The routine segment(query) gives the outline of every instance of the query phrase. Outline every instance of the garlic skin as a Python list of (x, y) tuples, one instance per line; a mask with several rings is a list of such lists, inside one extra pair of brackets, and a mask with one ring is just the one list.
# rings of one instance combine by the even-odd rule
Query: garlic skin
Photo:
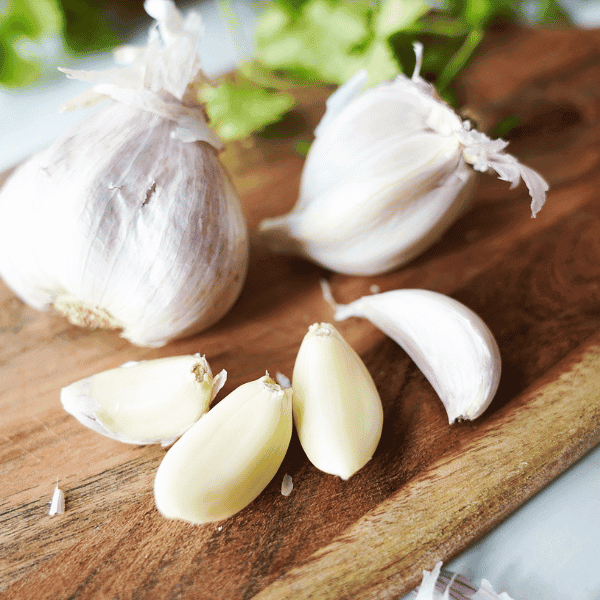
[(196, 354), (128, 363), (73, 383), (61, 390), (61, 402), (65, 410), (85, 426), (107, 437), (129, 444), (155, 444), (170, 445), (194, 424), (209, 409), (209, 405), (226, 381), (227, 375), (225, 369), (214, 378), (206, 357)]
[(294, 485), (293, 484), (293, 479), (287, 472), (284, 476), (282, 481), (281, 492), (282, 495), (287, 497), (292, 493)]
[(417, 365), (439, 396), (447, 412), (450, 424), (462, 419), (473, 420), (480, 416), (490, 404), (498, 388), (501, 372), (501, 359), (498, 346), (493, 335), (481, 318), (463, 304), (443, 294), (431, 291), (416, 289), (401, 289), (365, 296), (345, 305), (336, 304), (326, 283), (322, 282), (323, 294), (335, 310), (334, 319), (340, 321), (352, 317), (366, 318), (400, 345)]
[(495, 170), (501, 178), (516, 186), (522, 177), (532, 196), (531, 208), (533, 216), (542, 208), (548, 186), (541, 176), (504, 152), (507, 142), (490, 139), (482, 133), (471, 130), (470, 122), (464, 121), (437, 95), (436, 89), (419, 76), (422, 46), (416, 43), (417, 65), (411, 79), (402, 74), (392, 81), (365, 90), (367, 73), (360, 71), (329, 98), (325, 115), (315, 131), (315, 139), (307, 156), (302, 175), (298, 201), (290, 213), (262, 221), (258, 228), (273, 251), (300, 255), (332, 271), (353, 275), (374, 275), (389, 271), (405, 264), (425, 251), (468, 209), (471, 201), (475, 171)]
[(346, 480), (363, 467), (372, 457), (381, 437), (383, 421), (383, 410), (380, 398), (373, 379), (359, 356), (330, 323), (316, 323), (311, 325), (301, 344), (295, 363), (292, 382), (293, 396), (293, 415), (300, 442), (311, 463), (320, 470)]
[(195, 94), (202, 77), (195, 51), (201, 28), (198, 15), (190, 13), (185, 21), (170, 0), (148, 0), (144, 6), (159, 22), (150, 31), (147, 47), (121, 49), (117, 57), (131, 61), (129, 65), (104, 72), (66, 71), (69, 76), (94, 83), (93, 88), (69, 104), (72, 109), (105, 99), (109, 103), (17, 169), (0, 191), (0, 275), (20, 299), (40, 311), (53, 306), (78, 326), (118, 328), (126, 339), (139, 346), (161, 346), (173, 339), (197, 333), (218, 321), (232, 307), (244, 283), (248, 259), (248, 237), (245, 219), (236, 192), (217, 155), (223, 145), (209, 128)]
[(283, 389), (267, 375), (259, 379), (242, 385), (229, 394), (204, 416), (169, 449), (158, 469), (154, 485), (155, 505), (163, 516), (199, 524), (228, 518), (241, 510), (256, 498), (275, 476), (287, 451), (292, 436), (292, 390)]
[(431, 572), (424, 569), (421, 585), (410, 593), (417, 600), (450, 600), (456, 598), (462, 598), (472, 600), (514, 600), (505, 592), (498, 594), (487, 579), (482, 579), (479, 589), (469, 580), (461, 575), (442, 570), (442, 562), (438, 561)]
[(51, 500), (49, 512), (49, 516), (62, 515), (65, 511), (65, 499), (64, 492), (58, 486), (58, 481), (57, 483)]

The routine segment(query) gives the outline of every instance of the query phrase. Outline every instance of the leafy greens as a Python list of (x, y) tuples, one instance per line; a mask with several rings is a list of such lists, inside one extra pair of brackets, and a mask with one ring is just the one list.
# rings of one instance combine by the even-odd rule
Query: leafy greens
[(512, 22), (526, 20), (535, 25), (549, 25), (570, 24), (569, 17), (556, 0), (533, 0), (527, 4), (530, 14), (525, 14), (525, 3), (521, 0), (444, 0), (435, 7), (424, 0), (273, 0), (258, 16), (256, 31), (256, 54), (251, 61), (240, 66), (234, 79), (225, 79), (216, 86), (206, 85), (201, 92), (211, 119), (223, 139), (227, 140), (243, 138), (279, 120), (294, 104), (290, 92), (299, 87), (343, 84), (359, 69), (366, 69), (370, 86), (392, 78), (401, 72), (411, 74), (415, 63), (412, 43), (418, 39), (424, 42), (425, 50), (421, 72), (436, 83), (437, 90), (452, 104), (453, 98), (449, 85), (468, 65), (470, 59), (491, 25), (499, 19)]
[(119, 37), (108, 23), (97, 4), (90, 0), (0, 0), (0, 85), (6, 87), (21, 87), (32, 83), (39, 79), (43, 71), (43, 62), (49, 58), (46, 54), (55, 52), (57, 46), (75, 53), (103, 50), (113, 46), (119, 41)]

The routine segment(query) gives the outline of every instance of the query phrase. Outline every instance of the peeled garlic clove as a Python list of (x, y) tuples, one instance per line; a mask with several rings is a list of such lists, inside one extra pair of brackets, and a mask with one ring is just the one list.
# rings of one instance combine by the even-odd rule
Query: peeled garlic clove
[(284, 390), (267, 375), (238, 387), (204, 416), (172, 446), (163, 459), (156, 474), (154, 489), (156, 507), (165, 517), (197, 523), (204, 523), (228, 518), (244, 508), (258, 496), (273, 478), (282, 463), (291, 439), (292, 429), (291, 389)]
[(316, 323), (311, 325), (301, 344), (295, 363), (292, 380), (294, 421), (302, 447), (313, 465), (324, 472), (348, 479), (368, 462), (376, 450), (382, 432), (383, 412), (381, 401), (374, 382), (365, 365), (359, 356), (332, 325), (327, 323)]
[(346, 305), (335, 304), (327, 285), (323, 282), (324, 295), (335, 309), (335, 320), (344, 320), (350, 317), (361, 317), (367, 319), (399, 344), (418, 366), (439, 396), (446, 409), (450, 423), (463, 419), (474, 419), (481, 415), (490, 404), (495, 394), (500, 380), (501, 364), (500, 352), (493, 335), (481, 318), (463, 304), (445, 295), (431, 291), (416, 289), (403, 289), (365, 296)]
[(214, 378), (206, 358), (197, 354), (129, 363), (76, 382), (61, 390), (61, 401), (65, 410), (79, 420), (82, 424), (103, 435), (122, 442), (134, 444), (149, 444), (160, 443), (164, 446), (170, 445), (196, 422), (209, 408), (210, 402), (225, 383), (227, 374), (224, 370)]
[(468, 208), (471, 200), (475, 171), (495, 170), (501, 178), (515, 185), (523, 178), (532, 196), (531, 210), (534, 216), (543, 206), (548, 185), (538, 174), (504, 152), (507, 142), (492, 139), (471, 129), (470, 123), (461, 120), (447, 104), (440, 99), (434, 88), (419, 76), (422, 46), (416, 44), (417, 66), (411, 80), (402, 74), (394, 80), (360, 92), (367, 79), (362, 71), (337, 90), (328, 101), (325, 116), (318, 127), (303, 169), (298, 202), (289, 214), (262, 221), (258, 228), (269, 246), (275, 251), (298, 254), (336, 272), (358, 275), (373, 275), (391, 270), (410, 261), (431, 246)]
[(79, 326), (120, 329), (124, 338), (140, 346), (160, 346), (172, 339), (197, 333), (219, 320), (234, 304), (245, 280), (248, 258), (248, 240), (246, 224), (238, 196), (217, 155), (223, 145), (209, 128), (196, 94), (203, 77), (198, 64), (197, 44), (201, 29), (200, 17), (191, 11), (184, 20), (170, 0), (151, 0), (144, 5), (159, 22), (151, 29), (147, 47), (120, 53), (133, 62), (126, 66), (102, 72), (66, 70), (68, 76), (93, 83), (92, 91), (72, 104), (75, 108), (89, 100), (104, 100), (106, 105), (18, 168), (0, 190), (0, 276), (23, 301), (40, 310), (53, 307)]

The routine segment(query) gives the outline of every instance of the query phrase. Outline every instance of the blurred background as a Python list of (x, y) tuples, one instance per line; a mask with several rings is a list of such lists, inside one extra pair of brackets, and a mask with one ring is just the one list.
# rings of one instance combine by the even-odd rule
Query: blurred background
[[(222, 137), (234, 139), (250, 135), (280, 118), (291, 105), (286, 91), (300, 85), (323, 84), (335, 87), (358, 67), (367, 67), (373, 80), (389, 78), (396, 71), (411, 69), (412, 40), (427, 38), (424, 74), (435, 83), (452, 103), (452, 80), (468, 67), (470, 57), (488, 29), (503, 21), (517, 21), (534, 26), (600, 28), (600, 0), (457, 0), (428, 4), (421, 0), (281, 0), (271, 3), (246, 0), (205, 0), (176, 3), (182, 9), (199, 11), (206, 27), (198, 48), (205, 73), (211, 79), (240, 68), (234, 86), (207, 86), (205, 97)], [(61, 104), (85, 90), (88, 84), (66, 78), (57, 68), (104, 69), (113, 65), (111, 49), (120, 44), (144, 45), (151, 19), (144, 13), (142, 0), (0, 0), (0, 171), (4, 171), (45, 146), (96, 108), (66, 113), (59, 112)], [(596, 449), (475, 545), (446, 566), (479, 581), (485, 576), (498, 591), (506, 590), (515, 600), (600, 600), (600, 449)], [(250, 113), (243, 108), (250, 105), (256, 108)]]
[[(389, 79), (398, 70), (411, 71), (414, 65), (412, 40), (425, 38), (426, 47), (423, 72), (452, 101), (451, 81), (468, 67), (468, 59), (489, 28), (501, 21), (520, 21), (539, 26), (600, 27), (600, 0), (276, 0), (270, 3), (263, 0), (190, 0), (176, 3), (183, 11), (193, 9), (201, 13), (206, 29), (198, 47), (206, 75), (214, 78), (244, 64), (243, 77), (235, 89), (210, 90), (209, 113), (228, 107), (217, 131), (226, 139), (244, 136), (279, 118), (292, 102), (284, 92), (292, 86), (318, 83), (338, 85), (359, 68), (368, 68), (373, 80)], [(102, 69), (112, 65), (111, 48), (124, 43), (143, 44), (150, 21), (143, 8), (143, 0), (0, 0), (0, 170), (9, 168), (35, 151), (46, 146), (62, 132), (86, 116), (86, 110), (60, 114), (61, 104), (89, 87), (84, 83), (68, 79), (56, 68)], [(231, 107), (243, 99), (246, 106), (255, 101), (260, 120)]]

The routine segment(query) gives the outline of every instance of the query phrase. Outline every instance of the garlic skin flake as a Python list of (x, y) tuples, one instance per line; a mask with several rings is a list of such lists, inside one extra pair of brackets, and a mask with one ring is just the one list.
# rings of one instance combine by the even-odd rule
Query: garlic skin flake
[(300, 442), (311, 463), (320, 470), (346, 480), (363, 467), (372, 457), (381, 437), (383, 421), (383, 410), (380, 398), (374, 382), (363, 361), (332, 324), (326, 323), (316, 323), (311, 325), (301, 344), (295, 363), (292, 382), (293, 396), (293, 415)]
[(61, 390), (61, 402), (65, 410), (87, 427), (107, 437), (130, 444), (155, 444), (170, 445), (194, 424), (209, 408), (211, 402), (226, 381), (227, 374), (224, 370), (214, 378), (206, 358), (196, 354), (129, 363), (97, 374), (69, 385)]
[(267, 375), (259, 379), (239, 386), (205, 415), (170, 448), (160, 465), (155, 478), (154, 491), (156, 508), (167, 518), (178, 519), (198, 524), (225, 519), (240, 511), (257, 497), (274, 477), (282, 463), (290, 442), (292, 433), (292, 389), (283, 389)]
[(505, 592), (498, 594), (487, 579), (483, 579), (479, 588), (466, 578), (461, 575), (442, 570), (442, 561), (436, 563), (431, 572), (424, 570), (421, 584), (417, 589), (412, 591), (411, 595), (417, 600), (514, 600)]
[(329, 98), (325, 115), (315, 131), (315, 139), (307, 156), (302, 175), (298, 201), (290, 213), (262, 221), (258, 228), (273, 251), (300, 255), (332, 271), (353, 275), (374, 275), (392, 270), (412, 260), (434, 244), (442, 235), (470, 206), (476, 171), (494, 170), (514, 187), (523, 178), (532, 196), (531, 210), (534, 217), (543, 206), (548, 185), (541, 176), (504, 152), (508, 142), (490, 139), (482, 133), (472, 130), (469, 121), (463, 121), (438, 95), (434, 87), (419, 76), (422, 46), (416, 43), (417, 65), (411, 79), (402, 74), (392, 81), (365, 90), (367, 73), (360, 71)]
[(281, 492), (282, 495), (287, 497), (292, 493), (293, 489), (293, 479), (287, 472), (282, 479)]
[(64, 492), (58, 486), (58, 482), (57, 482), (51, 501), (49, 512), (49, 516), (62, 515), (65, 511), (65, 499)]
[(431, 291), (416, 289), (401, 289), (365, 296), (345, 305), (336, 304), (326, 283), (322, 282), (323, 294), (335, 310), (334, 319), (340, 321), (352, 317), (366, 318), (400, 345), (416, 364), (428, 380), (440, 398), (447, 412), (450, 424), (463, 419), (472, 420), (480, 416), (490, 404), (497, 390), (501, 372), (501, 359), (498, 346), (493, 335), (481, 318), (463, 304), (443, 294)]
[(145, 8), (158, 19), (144, 48), (122, 48), (116, 55), (131, 61), (128, 65), (103, 72), (64, 70), (68, 76), (93, 83), (93, 87), (68, 105), (74, 109), (103, 99), (106, 105), (18, 168), (0, 191), (0, 276), (22, 301), (40, 310), (53, 307), (79, 326), (120, 329), (124, 338), (139, 346), (161, 346), (173, 339), (197, 333), (215, 323), (231, 308), (242, 288), (248, 263), (248, 239), (246, 223), (235, 189), (217, 156), (222, 144), (209, 127), (195, 94), (202, 80), (196, 49), (201, 30), (198, 14), (191, 13), (184, 20), (171, 0), (147, 0)]

